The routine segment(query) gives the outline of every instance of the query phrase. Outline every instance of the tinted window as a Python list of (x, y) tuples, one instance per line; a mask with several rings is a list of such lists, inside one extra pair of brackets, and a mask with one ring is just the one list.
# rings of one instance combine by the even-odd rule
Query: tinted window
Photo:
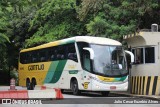
[(90, 53), (88, 51), (84, 50), (83, 53), (83, 58), (82, 62), (83, 60), (82, 64), (84, 65), (82, 65), (84, 69), (90, 72), (91, 70), (90, 56)]
[(31, 62), (33, 63), (37, 62), (39, 57), (38, 58), (39, 54), (38, 56), (37, 51), (33, 51), (32, 53), (31, 51)]
[(57, 48), (57, 52), (56, 59), (58, 60), (62, 60), (66, 59), (66, 48), (62, 45), (63, 46), (58, 46)]
[(48, 59), (49, 61), (53, 61), (56, 60), (57, 50), (57, 49), (58, 48), (52, 47), (48, 49)]
[[(89, 44), (84, 42), (77, 42), (79, 52), (80, 56), (81, 64), (83, 69), (89, 70), (89, 68), (86, 68), (86, 65), (89, 64), (88, 61), (87, 57), (88, 59), (88, 55), (83, 48), (85, 47), (89, 47)], [(86, 53), (86, 54), (85, 55), (85, 53)]]
[(155, 61), (155, 54), (154, 47), (147, 47), (149, 48), (145, 48), (145, 63), (154, 63)]
[(29, 63), (44, 62), (49, 61), (64, 60), (70, 59), (71, 60), (77, 61), (77, 56), (74, 43), (70, 43), (72, 44), (63, 45), (52, 47), (47, 48), (43, 49), (37, 50), (26, 52), (24, 52), (20, 53), (20, 62), (25, 64)]
[(67, 59), (69, 59), (77, 62), (78, 60), (77, 59), (77, 55), (74, 43), (70, 44), (67, 46)]
[(40, 50), (39, 53), (39, 62), (43, 62), (47, 60), (47, 53), (46, 49), (42, 49), (44, 50)]

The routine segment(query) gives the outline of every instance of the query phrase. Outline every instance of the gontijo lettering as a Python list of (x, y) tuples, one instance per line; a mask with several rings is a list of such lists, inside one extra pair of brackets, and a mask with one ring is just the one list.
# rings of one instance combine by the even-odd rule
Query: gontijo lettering
[(42, 65), (29, 65), (28, 68), (29, 71), (36, 70), (44, 70), (44, 64), (40, 64)]

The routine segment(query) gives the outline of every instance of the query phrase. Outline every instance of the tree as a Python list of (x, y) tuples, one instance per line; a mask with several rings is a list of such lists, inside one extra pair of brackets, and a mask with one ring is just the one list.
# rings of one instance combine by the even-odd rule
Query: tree
[(79, 20), (77, 17), (76, 7), (76, 3), (75, 0), (49, 0), (44, 3), (43, 3), (41, 8), (36, 12), (34, 18), (31, 20), (30, 25), (30, 30), (34, 28), (36, 28), (38, 29), (33, 35), (31, 38), (26, 40), (26, 44), (25, 47), (29, 47), (52, 41), (56, 40), (73, 36), (78, 35), (83, 35), (86, 30), (85, 29), (85, 23), (79, 21)]
[(3, 1), (2, 3), (1, 1), (0, 6), (0, 44), (2, 45), (3, 43), (3, 46), (5, 42), (9, 42), (9, 39), (6, 34), (8, 24), (7, 21), (7, 16), (5, 14), (7, 13), (4, 13), (8, 10), (3, 8), (5, 7), (2, 6)]
[(77, 10), (77, 11), (79, 14), (79, 18), (81, 21), (84, 20), (88, 13), (89, 14), (91, 13), (96, 14), (98, 12), (99, 12), (100, 9), (101, 11), (103, 3), (107, 0), (80, 0), (82, 1), (81, 4)]
[(115, 39), (121, 39), (122, 41), (122, 36), (128, 34), (135, 32), (139, 29), (143, 27), (142, 20), (141, 20), (143, 16), (147, 13), (152, 13), (153, 9), (157, 7), (158, 5), (157, 1), (151, 0), (146, 1), (144, 0), (113, 0), (111, 1), (109, 0), (95, 1), (94, 2), (90, 0), (81, 0), (83, 1), (81, 7), (80, 5), (79, 14), (79, 18), (82, 20), (84, 20), (91, 16), (89, 15), (91, 14), (95, 15), (94, 16), (92, 20), (87, 24), (86, 23), (87, 30), (90, 35), (101, 36), (107, 37)]

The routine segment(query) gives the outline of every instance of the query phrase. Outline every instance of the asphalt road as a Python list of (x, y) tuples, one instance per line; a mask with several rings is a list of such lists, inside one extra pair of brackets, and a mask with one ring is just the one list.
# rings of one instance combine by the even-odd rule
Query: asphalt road
[(64, 98), (63, 100), (42, 100), (42, 103), (45, 104), (160, 104), (160, 101), (156, 101), (154, 100), (141, 98), (135, 97), (121, 96), (114, 94), (108, 94), (110, 95), (106, 97), (102, 97), (100, 93), (90, 92), (84, 92), (77, 96), (71, 94), (73, 93), (70, 92), (66, 92), (63, 94)]

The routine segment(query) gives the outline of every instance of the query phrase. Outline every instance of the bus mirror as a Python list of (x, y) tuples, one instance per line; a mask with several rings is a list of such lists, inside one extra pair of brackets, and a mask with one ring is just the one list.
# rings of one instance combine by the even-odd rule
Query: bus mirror
[(131, 63), (134, 63), (134, 54), (132, 52), (125, 50), (125, 53), (129, 54), (131, 58)]
[(89, 51), (90, 55), (90, 59), (93, 59), (94, 57), (94, 52), (92, 48), (89, 48), (87, 47), (82, 49)]

